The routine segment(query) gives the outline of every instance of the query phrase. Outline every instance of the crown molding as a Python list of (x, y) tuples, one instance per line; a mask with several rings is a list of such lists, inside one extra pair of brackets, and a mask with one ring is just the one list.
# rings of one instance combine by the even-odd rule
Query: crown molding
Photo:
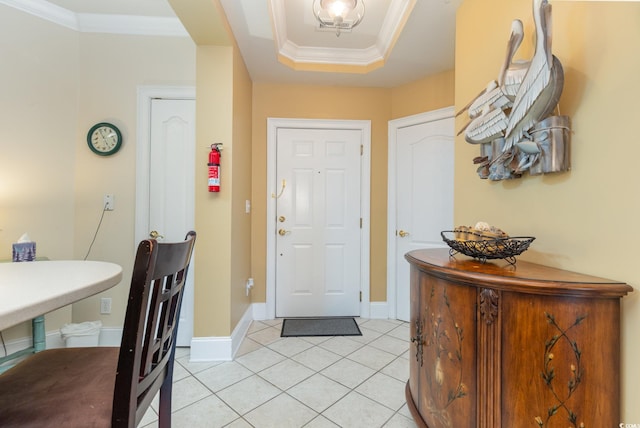
[(378, 37), (378, 44), (380, 52), (382, 52), (384, 58), (388, 57), (405, 25), (415, 5), (417, 0), (396, 0), (391, 3)]
[(71, 29), (78, 31), (78, 20), (76, 14), (68, 10), (43, 0), (0, 0), (0, 4), (5, 5), (32, 15)]
[(82, 33), (99, 33), (140, 35), (190, 37), (178, 18), (168, 17), (151, 17), (145, 16), (123, 15), (92, 14), (76, 13), (43, 0), (0, 0), (0, 4), (5, 5), (59, 25)]
[(168, 17), (157, 17), (126, 15), (81, 14), (77, 14), (79, 27), (79, 32), (92, 33), (103, 33), (137, 35), (166, 36), (189, 37), (187, 32), (178, 18)]
[(279, 53), (293, 61), (301, 63), (336, 64), (354, 66), (366, 66), (379, 61), (384, 60), (384, 56), (377, 45), (372, 46), (362, 49), (335, 48), (315, 47), (299, 46), (287, 39), (281, 48)]
[(292, 68), (296, 69), (299, 65), (304, 64), (306, 69), (316, 64), (321, 68), (328, 65), (350, 67), (351, 72), (364, 72), (368, 69), (379, 67), (388, 57), (412, 10), (417, 0), (393, 0), (390, 4), (389, 9), (374, 45), (358, 49), (350, 48), (320, 48), (297, 45), (288, 38), (286, 28), (286, 14), (284, 0), (269, 0), (272, 19), (274, 38), (280, 62)]

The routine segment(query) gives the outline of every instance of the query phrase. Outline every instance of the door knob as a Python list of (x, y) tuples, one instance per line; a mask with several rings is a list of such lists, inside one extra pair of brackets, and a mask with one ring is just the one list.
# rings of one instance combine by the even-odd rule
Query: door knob
[(409, 235), (409, 232), (403, 231), (405, 230), (400, 230), (398, 233), (399, 236), (403, 238)]
[(150, 232), (149, 235), (152, 239), (163, 239), (164, 237), (164, 236), (160, 234), (155, 230), (154, 230)]
[(284, 229), (279, 229), (278, 234), (281, 236), (283, 236), (287, 234), (288, 233), (289, 233), (291, 232)]

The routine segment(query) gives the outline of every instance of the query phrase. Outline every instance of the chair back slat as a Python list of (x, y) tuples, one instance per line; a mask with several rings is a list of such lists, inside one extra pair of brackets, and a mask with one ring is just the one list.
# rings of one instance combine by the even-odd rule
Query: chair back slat
[(113, 427), (134, 427), (139, 422), (151, 401), (162, 386), (172, 382), (173, 362), (180, 309), (189, 266), (196, 236), (195, 232), (188, 232), (185, 241), (174, 243), (160, 243), (153, 239), (142, 241), (139, 245), (133, 270), (130, 292), (126, 313), (113, 401)]

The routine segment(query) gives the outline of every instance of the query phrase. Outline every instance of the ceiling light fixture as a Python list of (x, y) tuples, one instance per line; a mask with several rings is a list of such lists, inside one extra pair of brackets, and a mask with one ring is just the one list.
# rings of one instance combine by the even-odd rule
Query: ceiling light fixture
[(320, 24), (320, 28), (328, 28), (336, 30), (336, 35), (338, 38), (343, 30), (350, 30), (357, 26), (361, 21), (364, 15), (365, 9), (364, 4), (362, 0), (313, 0), (313, 12)]

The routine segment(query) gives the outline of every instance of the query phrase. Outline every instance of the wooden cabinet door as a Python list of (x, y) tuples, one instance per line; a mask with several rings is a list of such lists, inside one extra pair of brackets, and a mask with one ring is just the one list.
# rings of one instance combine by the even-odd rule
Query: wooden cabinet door
[(524, 426), (549, 428), (586, 427), (613, 427), (619, 425), (619, 299), (587, 299), (567, 297), (533, 295), (504, 292), (501, 306), (503, 327), (502, 336), (502, 427)]
[(421, 339), (413, 341), (410, 368), (412, 380), (416, 380), (412, 386), (411, 391), (416, 407), (429, 428), (455, 428), (476, 427), (476, 291), (474, 287), (457, 286), (452, 283), (422, 274), (415, 282), (416, 286), (412, 290), (412, 304), (418, 304), (418, 310), (414, 312), (411, 329), (412, 337)]

